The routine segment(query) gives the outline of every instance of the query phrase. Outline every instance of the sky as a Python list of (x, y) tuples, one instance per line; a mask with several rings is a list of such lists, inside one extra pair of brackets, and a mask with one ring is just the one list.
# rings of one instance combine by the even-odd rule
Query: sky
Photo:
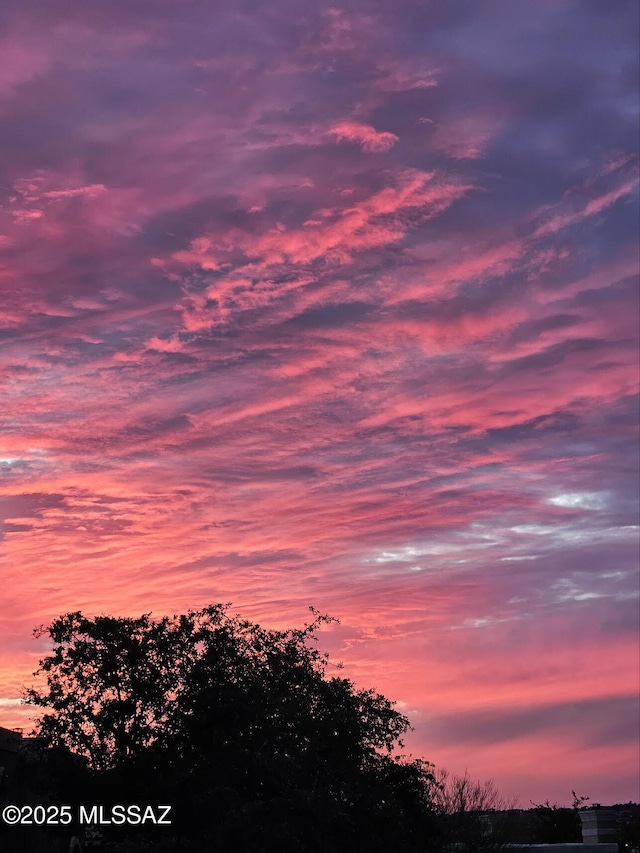
[(47, 646), (31, 630), (70, 610), (121, 615), (177, 613), (218, 601), (270, 627), (302, 626), (312, 606), (341, 620), (321, 633), (320, 644), (360, 688), (374, 687), (396, 702), (413, 724), (406, 749), (452, 771), (494, 781), (504, 796), (568, 803), (573, 790), (602, 804), (638, 800), (638, 3), (591, 0), (393, 0), (268, 0), (65, 0), (8, 0), (0, 18), (0, 726), (31, 726), (19, 699)]

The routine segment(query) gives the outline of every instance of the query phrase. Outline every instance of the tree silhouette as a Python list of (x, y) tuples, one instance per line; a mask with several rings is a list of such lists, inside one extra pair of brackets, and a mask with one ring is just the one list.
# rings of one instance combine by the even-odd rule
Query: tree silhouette
[(582, 834), (579, 810), (588, 801), (590, 797), (579, 796), (572, 790), (573, 802), (572, 808), (562, 807), (551, 803), (547, 800), (541, 804), (532, 803), (534, 810), (534, 841), (542, 843), (576, 843), (582, 841)]
[(205, 849), (257, 851), (378, 851), (393, 846), (404, 851), (427, 850), (436, 833), (430, 794), (433, 777), (428, 762), (403, 758), (399, 752), (409, 722), (387, 698), (372, 690), (357, 690), (348, 678), (327, 676), (328, 657), (313, 647), (317, 629), (332, 619), (313, 611), (313, 620), (302, 628), (276, 632), (229, 614), (227, 605), (215, 605), (181, 615), (152, 620), (150, 613), (137, 618), (85, 617), (79, 612), (66, 614), (36, 633), (50, 635), (54, 651), (40, 662), (39, 683), (27, 692), (25, 701), (45, 710), (34, 731), (45, 750), (67, 751), (82, 758), (95, 793), (105, 802), (161, 802), (174, 805), (174, 832)]
[(467, 771), (462, 775), (453, 774), (440, 767), (435, 773), (435, 782), (432, 798), (434, 806), (442, 816), (448, 842), (460, 853), (478, 853), (482, 851), (502, 850), (507, 839), (508, 829), (506, 813), (516, 805), (516, 797), (506, 798), (501, 796), (493, 780), (474, 780)]

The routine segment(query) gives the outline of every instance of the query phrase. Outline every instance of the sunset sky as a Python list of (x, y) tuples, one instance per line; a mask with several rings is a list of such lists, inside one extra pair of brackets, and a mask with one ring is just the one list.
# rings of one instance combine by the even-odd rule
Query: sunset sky
[(0, 725), (30, 727), (19, 697), (47, 646), (31, 630), (64, 612), (160, 615), (230, 600), (233, 611), (272, 627), (303, 625), (311, 605), (340, 619), (319, 641), (359, 687), (374, 687), (395, 700), (414, 725), (407, 749), (451, 770), (489, 779), (527, 808), (532, 800), (571, 801), (571, 789), (602, 803), (638, 800), (638, 3), (591, 0), (348, 0), (334, 5), (306, 0), (10, 0), (0, 10)]

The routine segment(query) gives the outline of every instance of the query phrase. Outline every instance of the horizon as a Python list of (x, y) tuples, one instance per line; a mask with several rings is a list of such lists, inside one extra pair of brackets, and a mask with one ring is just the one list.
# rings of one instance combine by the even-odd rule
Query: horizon
[(556, 3), (428, 4), (412, 0), (306, 4), (297, 0), (232, 5), (111, 0), (62, 8), (36, 0), (0, 10), (0, 294), (0, 531), (3, 585), (0, 595), (0, 727), (29, 729), (31, 712), (19, 699), (47, 646), (31, 632), (63, 613), (161, 616), (230, 600), (233, 612), (276, 629), (302, 626), (311, 606), (341, 621), (322, 630), (317, 643), (358, 687), (380, 690), (411, 720), (406, 750), (454, 773), (494, 780), (501, 794), (525, 801), (571, 803), (571, 790), (602, 803), (638, 802), (640, 692), (638, 534), (638, 4)]

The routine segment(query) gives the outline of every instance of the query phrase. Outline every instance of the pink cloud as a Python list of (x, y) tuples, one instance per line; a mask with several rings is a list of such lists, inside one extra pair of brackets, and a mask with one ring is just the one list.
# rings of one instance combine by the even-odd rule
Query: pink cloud
[(338, 141), (347, 141), (359, 144), (365, 152), (378, 153), (385, 152), (392, 148), (399, 139), (394, 133), (377, 131), (372, 126), (351, 121), (343, 121), (332, 127), (328, 133), (335, 136)]
[(430, 137), (429, 144), (432, 148), (443, 153), (450, 158), (460, 160), (481, 158), (492, 139), (498, 134), (505, 123), (505, 119), (490, 115), (480, 114), (478, 115), (452, 119), (437, 125)]
[[(193, 240), (189, 249), (174, 253), (174, 260), (183, 264), (196, 265), (204, 270), (226, 272), (234, 251), (241, 250), (247, 261), (223, 276), (207, 289), (206, 296), (188, 295), (185, 299), (184, 323), (187, 330), (194, 331), (229, 318), (229, 309), (245, 309), (271, 303), (290, 291), (297, 293), (314, 280), (305, 276), (289, 280), (287, 284), (272, 284), (278, 268), (287, 265), (307, 264), (320, 259), (338, 265), (350, 263), (358, 253), (392, 244), (402, 240), (411, 227), (416, 216), (423, 221), (440, 214), (471, 189), (463, 184), (435, 179), (434, 174), (411, 171), (400, 175), (393, 185), (362, 199), (351, 206), (318, 211), (300, 227), (288, 229), (280, 224), (260, 236), (248, 235), (240, 231), (223, 234), (219, 237), (203, 236)], [(209, 309), (207, 302), (216, 299), (216, 309)]]
[(588, 217), (596, 215), (612, 206), (622, 199), (629, 198), (637, 189), (639, 181), (638, 177), (634, 176), (624, 181), (618, 186), (600, 195), (590, 199), (581, 209), (557, 214), (539, 226), (535, 232), (536, 238), (556, 233)]

